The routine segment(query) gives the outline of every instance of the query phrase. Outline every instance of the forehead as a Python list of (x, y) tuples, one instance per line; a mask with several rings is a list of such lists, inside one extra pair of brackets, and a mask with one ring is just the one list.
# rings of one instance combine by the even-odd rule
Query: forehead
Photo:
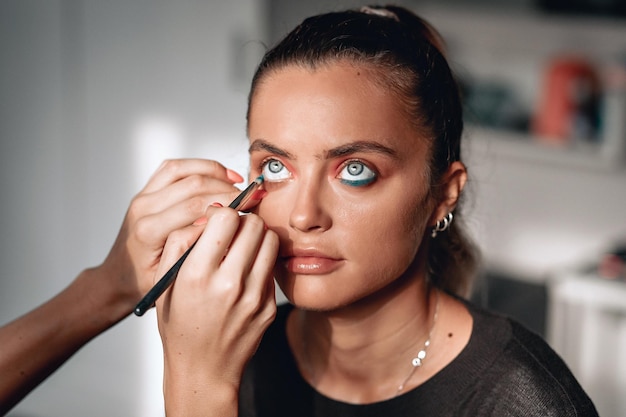
[(282, 141), (287, 140), (295, 146), (302, 142), (340, 146), (345, 140), (376, 140), (401, 152), (418, 150), (423, 152), (426, 142), (409, 117), (405, 103), (395, 92), (384, 86), (379, 70), (370, 66), (339, 62), (318, 67), (314, 69), (293, 65), (287, 66), (267, 74), (257, 86), (251, 101), (248, 124), (248, 132), (251, 141), (260, 138), (271, 141)]

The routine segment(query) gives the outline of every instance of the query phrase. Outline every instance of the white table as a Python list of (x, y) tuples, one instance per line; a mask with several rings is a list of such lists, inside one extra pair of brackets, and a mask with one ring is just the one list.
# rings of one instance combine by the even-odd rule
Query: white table
[(600, 415), (604, 417), (626, 417), (626, 283), (603, 279), (594, 275), (567, 275), (558, 277), (548, 283), (549, 304), (547, 322), (547, 339), (552, 346), (564, 359), (594, 402)]

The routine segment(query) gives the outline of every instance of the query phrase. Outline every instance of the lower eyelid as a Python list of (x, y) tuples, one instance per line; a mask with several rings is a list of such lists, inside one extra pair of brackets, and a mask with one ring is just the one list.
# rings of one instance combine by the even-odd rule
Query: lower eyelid
[(345, 185), (354, 186), (364, 186), (369, 184), (373, 182), (377, 179), (377, 175), (373, 176), (373, 177), (361, 180), (350, 180), (340, 179), (340, 182)]

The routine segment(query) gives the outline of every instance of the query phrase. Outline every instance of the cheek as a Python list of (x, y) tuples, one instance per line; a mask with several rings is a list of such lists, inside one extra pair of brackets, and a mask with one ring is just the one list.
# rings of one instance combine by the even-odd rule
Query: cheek
[(420, 201), (420, 203), (394, 210), (388, 209), (384, 212), (373, 217), (363, 216), (359, 226), (361, 247), (363, 258), (375, 259), (375, 263), (386, 268), (399, 268), (403, 271), (412, 263), (420, 249), (429, 215), (427, 205)]
[(385, 206), (365, 204), (352, 207), (348, 206), (341, 210), (335, 218), (334, 224), (342, 236), (342, 240), (350, 243), (352, 254), (361, 254), (363, 259), (384, 258), (388, 259), (397, 258), (412, 258), (420, 245), (424, 214), (415, 210), (404, 209), (394, 210)]
[[(388, 195), (384, 198), (352, 199), (344, 197), (338, 197), (334, 191), (327, 189), (328, 193), (323, 196), (324, 202), (322, 212), (331, 218), (332, 228), (325, 232), (350, 256), (356, 258), (372, 267), (371, 260), (375, 259), (378, 264), (384, 263), (388, 268), (390, 264), (412, 262), (420, 246), (429, 215), (427, 199), (423, 196), (405, 204), (393, 204), (394, 198)], [(269, 227), (279, 234), (282, 240), (289, 237), (289, 220), (296, 196), (291, 188), (280, 184), (268, 185), (266, 195), (254, 211), (261, 216)]]
[(256, 208), (254, 212), (261, 217), (270, 228), (284, 227), (288, 217), (288, 210), (290, 206), (289, 195), (281, 191), (281, 189), (275, 185), (266, 184), (264, 187), (267, 192), (266, 194)]
[(413, 240), (419, 242), (423, 239), (425, 230), (431, 214), (432, 209), (425, 198), (424, 201), (418, 202), (415, 206), (409, 207), (401, 211), (400, 215), (403, 219), (405, 226), (404, 233), (409, 236)]
[(397, 214), (388, 212), (385, 217), (381, 217), (373, 218), (362, 225), (361, 242), (367, 246), (367, 251), (372, 258), (394, 259), (394, 261), (403, 262), (411, 261), (417, 252), (421, 239), (418, 234), (420, 229), (414, 220)]

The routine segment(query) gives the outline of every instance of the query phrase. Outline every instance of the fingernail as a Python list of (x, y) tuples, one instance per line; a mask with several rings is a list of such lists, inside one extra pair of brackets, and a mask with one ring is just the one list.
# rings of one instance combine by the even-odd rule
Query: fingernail
[(234, 171), (230, 169), (226, 169), (227, 177), (230, 180), (234, 183), (240, 183), (244, 181), (244, 178)]
[(218, 202), (215, 202), (211, 204), (211, 207), (216, 207), (220, 208), (224, 206), (222, 204)]
[(199, 218), (195, 221), (194, 221), (192, 225), (195, 226), (203, 225), (207, 223), (208, 222), (208, 218), (205, 216)]

